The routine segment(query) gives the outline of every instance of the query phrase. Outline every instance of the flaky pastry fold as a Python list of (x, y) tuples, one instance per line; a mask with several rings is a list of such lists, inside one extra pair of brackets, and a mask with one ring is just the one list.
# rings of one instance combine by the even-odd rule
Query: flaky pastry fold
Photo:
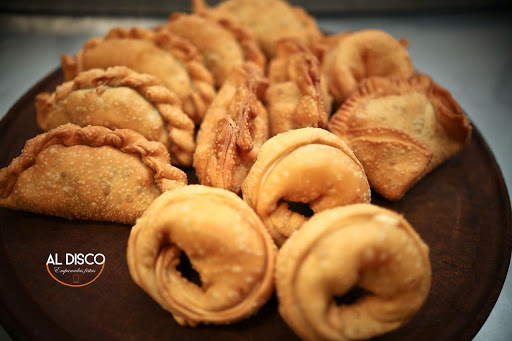
[(83, 126), (91, 125), (104, 126), (111, 129), (124, 128), (131, 129), (141, 134), (149, 140), (157, 141), (163, 143), (169, 150), (174, 165), (191, 166), (193, 153), (195, 149), (194, 132), (194, 122), (182, 111), (180, 99), (171, 91), (164, 86), (156, 77), (146, 74), (140, 74), (125, 67), (118, 66), (105, 70), (97, 69), (81, 72), (72, 81), (66, 82), (56, 88), (54, 93), (42, 93), (36, 96), (37, 122), (40, 128), (47, 131), (65, 123), (71, 123)]
[[(343, 140), (323, 129), (317, 128), (302, 128), (279, 134), (271, 138), (263, 145), (256, 161), (242, 185), (243, 198), (255, 211), (262, 220), (277, 245), (282, 245), (288, 237), (313, 215), (326, 209), (349, 204), (370, 202), (370, 188), (362, 166), (353, 153)], [(299, 209), (293, 208), (299, 205)]]
[(227, 18), (245, 27), (255, 35), (266, 55), (272, 57), (275, 53), (275, 42), (282, 38), (292, 37), (300, 40), (308, 46), (314, 40), (322, 36), (313, 17), (310, 16), (303, 8), (296, 6), (291, 6), (287, 1), (279, 0), (227, 0), (220, 3), (215, 7), (209, 7), (204, 0), (192, 0), (192, 9), (194, 13), (207, 13), (217, 18)]
[[(270, 298), (274, 287), (275, 246), (258, 217), (237, 195), (225, 190), (197, 185), (191, 185), (164, 194), (154, 201), (132, 229), (128, 241), (127, 258), (129, 270), (133, 280), (166, 310), (170, 311), (177, 322), (182, 325), (195, 326), (200, 323), (225, 324), (237, 321), (252, 315)], [(181, 264), (186, 256), (193, 270), (199, 275), (196, 281), (190, 276), (192, 271), (183, 269)]]
[(79, 72), (95, 68), (105, 69), (112, 66), (126, 66), (138, 72), (151, 74), (157, 77), (171, 90), (178, 95), (183, 104), (183, 109), (196, 123), (200, 122), (209, 104), (215, 95), (214, 82), (212, 75), (204, 65), (201, 54), (190, 42), (164, 30), (157, 32), (138, 27), (128, 28), (117, 27), (110, 30), (104, 38), (97, 37), (88, 40), (74, 58), (68, 55), (62, 55), (61, 60), (66, 81), (72, 80)]
[(205, 13), (198, 14), (173, 13), (169, 18), (167, 23), (159, 29), (166, 29), (175, 34), (186, 39), (198, 48), (204, 59), (204, 63), (211, 72), (215, 80), (216, 86), (220, 88), (229, 75), (233, 66), (241, 64), (245, 62), (252, 62), (264, 72), (266, 63), (266, 57), (260, 49), (257, 41), (253, 35), (239, 25), (228, 19), (220, 19), (210, 16)]
[(213, 101), (206, 114), (197, 136), (197, 146), (194, 156), (193, 165), (200, 183), (204, 185), (227, 189), (239, 194), (241, 185), (255, 161), (261, 147), (269, 137), (267, 112), (261, 101), (268, 83), (259, 69), (249, 63), (235, 67)]
[(13, 160), (10, 165), (0, 170), (0, 206), (12, 209), (59, 216), (71, 219), (85, 219), (126, 223), (133, 224), (151, 202), (163, 192), (187, 185), (187, 179), (185, 173), (171, 165), (168, 152), (163, 144), (145, 139), (142, 135), (127, 129), (111, 130), (105, 127), (89, 126), (84, 128), (71, 124), (65, 124), (27, 141), (21, 155)]
[(319, 62), (315, 55), (299, 40), (292, 38), (286, 38), (276, 42), (276, 54), (270, 63), (269, 72), (269, 87), (266, 93), (265, 101), (269, 114), (270, 127), (272, 136), (289, 130), (308, 127), (325, 127), (331, 110), (331, 98), (328, 92), (324, 76), (321, 75)]
[(431, 269), (428, 247), (405, 219), (395, 212), (369, 204), (358, 204), (326, 210), (314, 216), (298, 231), (287, 240), (278, 253), (276, 267), (276, 285), (280, 314), (287, 323), (303, 340), (365, 340), (398, 328), (409, 321), (425, 302), (431, 286)]
[(322, 71), (326, 78), (330, 92), (336, 105), (340, 104), (356, 89), (357, 85), (362, 79), (373, 76), (388, 76), (405, 78), (413, 75), (415, 71), (408, 52), (406, 48), (408, 43), (405, 39), (396, 40), (388, 34), (382, 31), (373, 29), (369, 29), (351, 33), (342, 33), (323, 41), (328, 48), (324, 54)]
[(431, 77), (421, 74), (417, 74), (407, 79), (400, 79), (385, 77), (372, 77), (364, 80), (332, 117), (328, 125), (328, 129), (345, 140), (352, 149), (364, 167), (371, 186), (388, 200), (398, 200), (417, 181), (456, 153), (469, 142), (472, 129), (468, 119), (450, 93), (432, 81)]

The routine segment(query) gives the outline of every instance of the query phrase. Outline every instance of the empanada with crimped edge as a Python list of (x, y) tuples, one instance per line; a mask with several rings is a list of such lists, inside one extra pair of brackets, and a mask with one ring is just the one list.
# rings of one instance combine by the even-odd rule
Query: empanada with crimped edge
[(410, 186), (456, 153), (469, 142), (472, 129), (468, 119), (450, 93), (435, 83), (427, 75), (417, 74), (407, 79), (376, 77), (365, 79), (332, 117), (328, 125), (330, 131), (345, 139), (365, 168), (369, 181), (375, 190), (389, 200), (399, 200)]
[(197, 136), (197, 144), (193, 162), (200, 184), (227, 189), (236, 193), (240, 192), (241, 185), (255, 161), (261, 146), (269, 137), (267, 112), (261, 101), (268, 83), (259, 70), (251, 64), (244, 64), (235, 67), (212, 103), (206, 114)]
[(177, 94), (183, 104), (183, 109), (196, 123), (200, 122), (209, 104), (215, 95), (214, 82), (212, 75), (204, 65), (199, 51), (188, 41), (166, 31), (156, 32), (147, 29), (136, 27), (130, 29), (117, 27), (110, 30), (104, 38), (97, 37), (88, 40), (74, 58), (68, 55), (62, 55), (61, 60), (66, 80), (72, 80), (79, 72), (95, 68), (105, 69), (114, 66), (126, 66), (138, 72), (151, 74), (163, 81), (164, 85)]
[(187, 185), (186, 173), (170, 165), (170, 158), (165, 146), (161, 143), (147, 140), (140, 134), (128, 129), (111, 130), (105, 127), (89, 126), (84, 128), (71, 124), (66, 124), (28, 140), (20, 156), (14, 159), (10, 165), (0, 170), (0, 206), (8, 208), (64, 217), (70, 219), (83, 219), (134, 224), (151, 202), (163, 192)]
[[(369, 29), (351, 33), (341, 33), (329, 39), (323, 39), (327, 48), (323, 57), (323, 73), (326, 78), (330, 92), (333, 97), (335, 104), (339, 105), (356, 89), (357, 85), (362, 79), (373, 76), (389, 76), (406, 78), (414, 74), (415, 70), (406, 47), (408, 42), (404, 39), (396, 40), (385, 32), (373, 29)], [(321, 41), (316, 45), (322, 45)]]
[(157, 29), (165, 29), (177, 35), (186, 39), (196, 46), (202, 55), (206, 66), (211, 72), (215, 80), (216, 86), (220, 87), (228, 77), (233, 66), (247, 62), (252, 62), (264, 71), (266, 63), (266, 59), (257, 42), (254, 36), (242, 27), (228, 19), (217, 19), (205, 14), (201, 15), (195, 14), (173, 13), (166, 24)]
[(131, 129), (141, 134), (149, 140), (157, 141), (163, 143), (169, 150), (174, 165), (191, 166), (193, 153), (195, 149), (194, 132), (194, 122), (182, 111), (180, 99), (171, 91), (164, 86), (156, 77), (146, 74), (139, 74), (125, 67), (118, 66), (106, 69), (93, 69), (82, 72), (71, 81), (63, 83), (52, 94), (45, 92), (36, 96), (37, 121), (40, 128), (47, 131), (65, 123), (72, 123), (82, 126), (93, 125), (104, 126), (111, 129), (124, 128)]
[(301, 41), (294, 38), (286, 38), (276, 42), (276, 55), (270, 64), (269, 71), (269, 87), (266, 93), (265, 100), (269, 114), (270, 127), (272, 136), (293, 129), (309, 127), (325, 127), (331, 110), (331, 99), (328, 93), (325, 78), (321, 75), (319, 62), (315, 55)]
[(274, 44), (281, 38), (294, 37), (309, 45), (316, 39), (320, 38), (322, 35), (317, 26), (316, 22), (303, 8), (296, 6), (291, 6), (288, 2), (281, 0), (227, 0), (220, 3), (215, 7), (211, 8), (206, 4), (205, 0), (192, 0), (193, 13), (207, 13), (218, 18), (226, 18), (246, 27), (255, 35), (266, 55), (270, 57), (275, 54), (275, 48)]

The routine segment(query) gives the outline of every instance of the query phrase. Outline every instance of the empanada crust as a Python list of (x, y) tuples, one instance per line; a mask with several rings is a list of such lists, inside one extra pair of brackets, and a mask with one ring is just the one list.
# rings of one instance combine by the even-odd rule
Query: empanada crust
[(246, 27), (256, 36), (263, 50), (267, 56), (272, 57), (275, 53), (275, 42), (280, 39), (292, 37), (300, 40), (308, 46), (314, 40), (322, 36), (313, 17), (309, 16), (301, 7), (294, 7), (285, 1), (279, 0), (227, 0), (222, 2), (213, 8), (209, 8), (204, 0), (192, 0), (193, 13), (207, 13), (218, 18), (226, 18)]
[(0, 170), (0, 206), (12, 209), (59, 216), (71, 219), (83, 219), (118, 222), (132, 224), (142, 214), (149, 204), (163, 192), (186, 185), (187, 181), (185, 173), (171, 165), (169, 155), (164, 145), (158, 142), (148, 141), (141, 135), (131, 130), (121, 129), (113, 131), (105, 127), (91, 126), (83, 128), (70, 124), (66, 124), (39, 135), (27, 142), (20, 156), (14, 159), (10, 165)]
[(256, 159), (262, 145), (269, 137), (268, 119), (267, 112), (261, 101), (268, 83), (259, 70), (251, 64), (235, 66), (230, 76), (218, 93), (208, 110), (197, 136), (197, 145), (193, 163), (199, 182), (204, 185), (223, 188), (239, 194), (242, 183)]
[[(165, 309), (171, 312), (178, 324), (194, 326), (200, 323), (226, 324), (246, 318), (257, 311), (270, 297), (273, 291), (276, 248), (261, 222), (253, 211), (237, 195), (225, 190), (198, 185), (191, 185), (164, 194), (154, 201), (132, 229), (128, 242), (127, 257), (128, 265), (132, 279)], [(192, 267), (199, 275), (200, 285), (186, 279), (177, 268), (182, 251), (187, 255)]]
[[(431, 77), (421, 74), (417, 74), (407, 79), (402, 79), (379, 77), (372, 77), (362, 81), (358, 88), (346, 101), (331, 118), (328, 125), (329, 130), (346, 140), (353, 149), (356, 155), (362, 162), (370, 182), (379, 193), (389, 200), (398, 200), (417, 181), (456, 153), (469, 142), (471, 134), (471, 126), (468, 119), (450, 93), (432, 81)], [(383, 149), (394, 150), (400, 145), (401, 151), (388, 158), (383, 155)], [(385, 176), (385, 169), (391, 170)]]
[(299, 40), (287, 38), (276, 42), (276, 54), (269, 67), (269, 87), (266, 94), (265, 101), (268, 109), (271, 132), (272, 136), (289, 130), (308, 127), (325, 128), (331, 109), (331, 99), (328, 93), (325, 78), (321, 75), (319, 62), (315, 55)]
[(216, 86), (220, 88), (229, 75), (233, 66), (241, 64), (245, 62), (251, 62), (261, 68), (262, 72), (265, 70), (266, 59), (257, 42), (254, 36), (240, 26), (227, 19), (216, 19), (206, 14), (201, 15), (197, 14), (174, 13), (170, 16), (166, 25), (162, 26), (162, 29), (166, 29), (175, 34), (186, 39), (196, 46), (202, 55), (206, 66), (211, 72), (215, 80)]
[(139, 74), (125, 67), (117, 66), (106, 70), (96, 69), (82, 72), (71, 81), (64, 83), (58, 87), (54, 93), (41, 93), (36, 97), (37, 121), (40, 128), (47, 131), (65, 123), (71, 123), (83, 126), (91, 125), (104, 126), (111, 129), (116, 129), (120, 128), (131, 129), (141, 134), (149, 140), (157, 141), (166, 145), (170, 153), (173, 164), (184, 166), (191, 166), (193, 153), (195, 149), (194, 132), (194, 122), (182, 111), (180, 99), (171, 91), (166, 88), (156, 77), (146, 74)]
[(157, 77), (172, 91), (177, 94), (183, 104), (183, 110), (198, 124), (201, 120), (205, 111), (215, 94), (214, 83), (212, 75), (204, 65), (199, 51), (185, 39), (176, 36), (165, 30), (157, 32), (137, 27), (130, 29), (117, 27), (110, 30), (104, 38), (93, 38), (87, 41), (74, 59), (68, 55), (63, 55), (61, 59), (66, 81), (72, 80), (79, 72), (95, 68), (105, 69), (114, 66), (125, 66), (141, 73), (147, 73)]
[(406, 47), (406, 40), (396, 40), (385, 32), (379, 30), (369, 29), (351, 33), (343, 33), (336, 36), (334, 40), (327, 43), (329, 47), (323, 58), (323, 73), (326, 78), (330, 92), (336, 105), (340, 104), (356, 89), (357, 85), (362, 79), (373, 76), (388, 76), (405, 78), (413, 75), (415, 71)]
[[(425, 302), (431, 286), (431, 269), (428, 247), (405, 219), (399, 214), (377, 206), (365, 204), (358, 204), (326, 210), (313, 217), (295, 234), (290, 237), (278, 252), (276, 267), (276, 285), (280, 314), (287, 323), (303, 340), (365, 340), (398, 328), (409, 321)], [(339, 304), (335, 298), (342, 298), (354, 288), (361, 290), (363, 295), (352, 302)]]
[(302, 128), (279, 134), (270, 139), (263, 145), (256, 161), (242, 185), (243, 199), (252, 207), (262, 220), (277, 245), (281, 245), (294, 231), (298, 229), (310, 218), (289, 208), (289, 203), (300, 203), (309, 205), (313, 214), (335, 207), (349, 204), (370, 202), (370, 188), (362, 166), (353, 153), (343, 140), (325, 130), (318, 128)]

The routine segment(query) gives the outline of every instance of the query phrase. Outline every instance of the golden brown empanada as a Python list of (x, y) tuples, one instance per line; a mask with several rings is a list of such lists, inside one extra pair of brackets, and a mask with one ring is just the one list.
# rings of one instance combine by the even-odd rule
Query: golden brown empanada
[(278, 253), (276, 267), (276, 285), (280, 314), (287, 323), (303, 340), (365, 340), (398, 328), (409, 321), (425, 302), (431, 286), (431, 269), (428, 247), (405, 219), (399, 214), (373, 205), (359, 204), (326, 210), (316, 215), (303, 225), (299, 231), (288, 239)]
[(372, 188), (389, 200), (398, 200), (414, 183), (460, 150), (469, 141), (471, 134), (471, 127), (468, 119), (450, 93), (435, 83), (427, 75), (417, 74), (407, 79), (399, 79), (380, 77), (374, 77), (364, 80), (333, 116), (328, 125), (328, 129), (344, 139), (352, 149), (363, 165)]
[(251, 64), (242, 64), (234, 67), (231, 74), (222, 87), (208, 109), (197, 136), (197, 146), (194, 155), (193, 165), (200, 183), (205, 185), (227, 189), (236, 193), (240, 193), (240, 186), (247, 175), (257, 156), (262, 145), (269, 137), (267, 112), (261, 101), (268, 83), (261, 73), (259, 69)]
[(76, 78), (57, 87), (54, 93), (41, 93), (36, 98), (37, 121), (40, 128), (47, 131), (65, 123), (71, 123), (83, 126), (91, 125), (104, 126), (111, 129), (122, 128), (131, 129), (141, 134), (149, 140), (157, 141), (163, 143), (169, 150), (173, 164), (185, 166), (191, 166), (193, 153), (195, 149), (194, 134), (194, 122), (181, 110), (181, 102), (175, 94), (164, 86), (156, 77), (146, 74), (139, 74), (125, 67), (118, 66), (105, 70), (97, 69), (81, 72)]
[(204, 0), (192, 0), (193, 10), (194, 13), (208, 13), (217, 18), (226, 18), (246, 27), (255, 35), (267, 56), (271, 57), (275, 54), (274, 46), (275, 42), (282, 38), (293, 37), (298, 39), (308, 45), (315, 39), (321, 37), (321, 33), (318, 28), (315, 19), (309, 16), (303, 8), (296, 6), (291, 6), (288, 2), (281, 0), (227, 0), (222, 2), (213, 8), (209, 8)]
[(303, 128), (281, 133), (271, 138), (263, 145), (256, 161), (242, 185), (243, 198), (255, 211), (262, 220), (277, 245), (280, 245), (295, 231), (313, 215), (324, 210), (339, 206), (357, 203), (369, 203), (371, 198), (369, 185), (362, 166), (353, 153), (343, 140), (323, 129), (317, 128)]
[(221, 86), (229, 75), (233, 66), (247, 62), (253, 62), (264, 71), (266, 62), (265, 57), (253, 35), (235, 23), (227, 19), (216, 19), (207, 15), (203, 15), (179, 13), (175, 13), (170, 16), (166, 25), (161, 27), (177, 35), (186, 39), (196, 46), (203, 56), (205, 65), (211, 72), (215, 79), (217, 87)]
[(63, 55), (61, 59), (66, 81), (72, 80), (79, 72), (95, 68), (105, 69), (112, 66), (126, 66), (138, 72), (151, 74), (157, 77), (182, 100), (184, 112), (192, 118), (196, 124), (200, 122), (210, 102), (215, 94), (213, 77), (204, 65), (199, 51), (187, 41), (166, 31), (157, 32), (137, 27), (131, 29), (115, 27), (103, 38), (96, 37), (88, 40), (77, 54), (75, 59), (68, 55)]
[[(128, 243), (127, 256), (128, 265), (132, 279), (166, 310), (170, 311), (177, 322), (182, 325), (195, 326), (200, 323), (226, 324), (246, 318), (257, 311), (271, 296), (274, 285), (273, 281), (276, 251), (275, 246), (258, 217), (237, 195), (225, 190), (197, 185), (191, 185), (164, 194), (154, 201), (132, 229)], [(188, 258), (192, 267), (199, 275), (199, 280), (195, 282), (179, 269), (184, 256)]]
[(300, 41), (294, 38), (286, 38), (276, 42), (276, 55), (270, 64), (269, 73), (269, 87), (266, 93), (265, 100), (268, 109), (271, 132), (271, 136), (293, 129), (309, 127), (319, 127), (323, 128), (326, 124), (331, 110), (331, 99), (328, 93), (325, 78), (321, 75), (319, 62), (315, 55)]
[(0, 206), (12, 209), (59, 216), (71, 219), (85, 219), (126, 223), (133, 224), (155, 198), (163, 192), (187, 185), (187, 178), (184, 172), (172, 166), (166, 147), (161, 143), (147, 140), (140, 134), (128, 129), (111, 130), (105, 127), (89, 126), (84, 128), (71, 124), (66, 124), (28, 140), (20, 156), (14, 159), (9, 166), (0, 170)]
[(333, 41), (329, 42), (330, 47), (323, 57), (323, 73), (326, 77), (330, 93), (332, 94), (335, 104), (339, 105), (356, 89), (358, 82), (367, 77), (376, 76), (408, 77), (416, 73), (406, 48), (407, 44), (405, 40), (396, 40), (385, 32), (379, 30), (369, 29), (351, 33), (344, 33), (337, 35)]

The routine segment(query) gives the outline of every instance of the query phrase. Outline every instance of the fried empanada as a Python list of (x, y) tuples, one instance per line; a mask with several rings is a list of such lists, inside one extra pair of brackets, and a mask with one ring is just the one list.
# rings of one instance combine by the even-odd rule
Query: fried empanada
[[(254, 212), (237, 195), (225, 190), (198, 185), (191, 185), (164, 194), (154, 201), (132, 229), (128, 240), (127, 259), (132, 279), (166, 310), (171, 312), (178, 323), (184, 325), (195, 326), (200, 323), (226, 324), (246, 318), (257, 311), (271, 296), (274, 286), (274, 272), (276, 248), (263, 225)], [(188, 258), (191, 266), (198, 274), (199, 280), (194, 281), (178, 268), (184, 257)]]
[(212, 75), (204, 65), (201, 55), (197, 49), (186, 40), (174, 35), (167, 31), (156, 32), (138, 27), (129, 29), (118, 27), (113, 29), (103, 38), (93, 38), (87, 41), (77, 54), (75, 59), (68, 55), (63, 55), (61, 61), (66, 80), (72, 80), (79, 72), (95, 68), (105, 69), (114, 66), (126, 66), (138, 72), (151, 74), (159, 78), (171, 90), (178, 95), (183, 104), (183, 109), (196, 123), (200, 122), (209, 104), (215, 95), (214, 82)]
[(80, 73), (76, 78), (57, 87), (54, 93), (41, 93), (36, 98), (37, 122), (40, 128), (47, 131), (65, 123), (71, 123), (83, 126), (91, 125), (104, 126), (111, 129), (122, 128), (131, 129), (141, 134), (149, 140), (161, 142), (168, 148), (173, 164), (185, 166), (191, 166), (193, 153), (195, 149), (194, 134), (194, 122), (181, 110), (181, 102), (175, 94), (164, 86), (156, 77), (146, 74), (139, 74), (125, 67), (117, 66), (106, 70), (94, 69)]
[(0, 206), (12, 209), (59, 216), (71, 219), (84, 219), (134, 224), (151, 202), (163, 192), (187, 185), (186, 173), (170, 165), (169, 153), (162, 143), (147, 140), (140, 134), (128, 129), (111, 130), (105, 127), (89, 126), (84, 128), (71, 124), (66, 124), (28, 140), (20, 156), (14, 159), (9, 166), (0, 170)]
[(325, 78), (321, 75), (319, 61), (307, 47), (299, 40), (292, 38), (286, 38), (276, 42), (276, 55), (270, 64), (269, 73), (269, 87), (266, 93), (265, 100), (269, 115), (270, 127), (272, 136), (289, 130), (308, 127), (319, 127), (323, 128), (326, 124), (331, 110), (331, 99), (328, 93)]
[(426, 301), (431, 285), (431, 269), (428, 247), (405, 219), (395, 212), (372, 205), (360, 204), (336, 208), (319, 213), (288, 239), (278, 253), (276, 267), (276, 285), (280, 314), (287, 323), (303, 340), (365, 340), (398, 328), (408, 322)]
[(291, 6), (288, 2), (281, 0), (227, 0), (222, 2), (213, 8), (208, 7), (205, 0), (192, 0), (193, 13), (208, 13), (217, 18), (226, 18), (246, 27), (255, 35), (267, 56), (272, 57), (275, 52), (274, 43), (282, 38), (293, 37), (298, 39), (308, 45), (314, 40), (322, 36), (313, 17), (309, 16), (303, 8), (296, 6)]
[(404, 39), (396, 40), (385, 32), (379, 30), (369, 29), (351, 33), (345, 33), (337, 35), (334, 40), (329, 43), (330, 47), (325, 54), (323, 60), (323, 73), (326, 78), (330, 92), (333, 97), (335, 104), (339, 105), (356, 89), (358, 82), (367, 77), (376, 76), (408, 77), (413, 75), (415, 71), (406, 47), (407, 43)]
[(357, 203), (370, 203), (370, 188), (362, 166), (354, 154), (343, 140), (323, 129), (317, 128), (302, 128), (279, 134), (270, 139), (263, 145), (256, 161), (242, 185), (243, 198), (255, 211), (262, 220), (277, 245), (281, 245), (288, 237), (313, 215), (324, 210), (339, 206)]
[(259, 69), (251, 64), (242, 64), (234, 67), (230, 76), (219, 91), (209, 108), (202, 123), (197, 136), (197, 146), (194, 155), (193, 165), (200, 183), (205, 185), (227, 189), (236, 193), (240, 193), (240, 186), (247, 175), (257, 156), (262, 145), (269, 137), (267, 112), (261, 101), (268, 83), (261, 73)]
[(253, 35), (235, 23), (227, 19), (216, 19), (207, 15), (203, 15), (178, 13), (175, 13), (170, 16), (166, 25), (162, 27), (181, 37), (186, 39), (196, 46), (203, 56), (205, 65), (211, 72), (214, 77), (217, 87), (221, 86), (229, 75), (233, 66), (247, 62), (253, 62), (264, 71), (266, 62), (265, 57)]
[(352, 94), (332, 117), (328, 125), (328, 129), (344, 139), (352, 149), (363, 165), (372, 188), (389, 200), (398, 200), (418, 180), (456, 153), (469, 142), (471, 134), (471, 126), (468, 119), (450, 93), (435, 83), (427, 75), (417, 74), (407, 79), (400, 79), (380, 77), (372, 77), (361, 82), (356, 91)]

